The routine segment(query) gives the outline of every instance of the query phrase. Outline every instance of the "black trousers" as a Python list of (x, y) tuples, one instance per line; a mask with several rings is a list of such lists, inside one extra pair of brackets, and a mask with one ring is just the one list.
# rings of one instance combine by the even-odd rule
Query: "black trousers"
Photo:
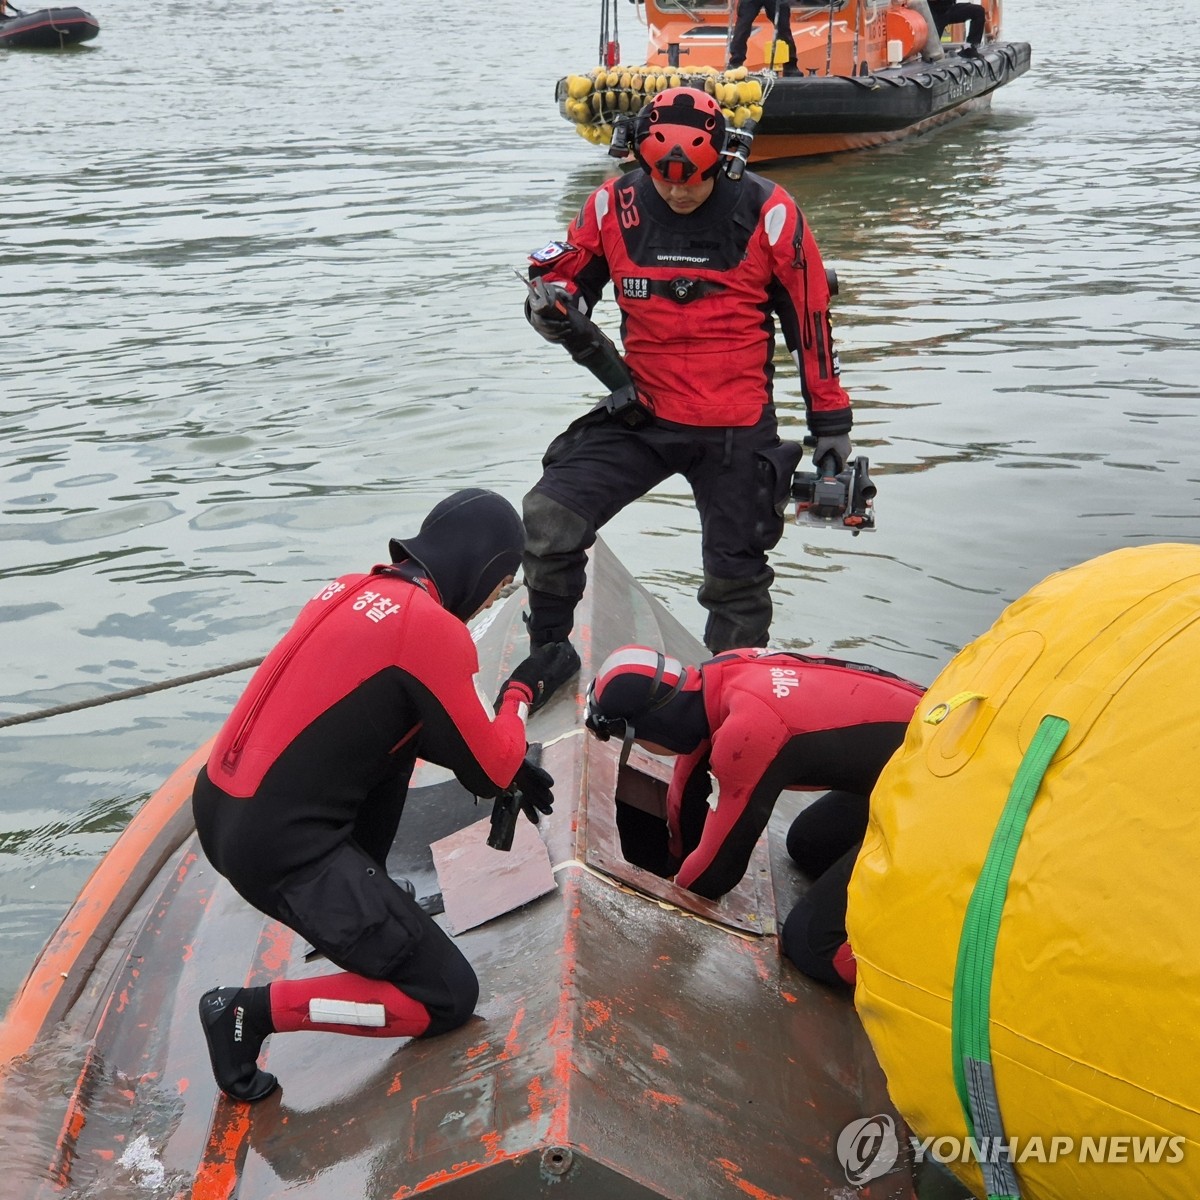
[(232, 797), (211, 783), (202, 770), (193, 792), (193, 810), (199, 839), (209, 861), (253, 907), (297, 932), (342, 970), (390, 983), (426, 1007), (432, 1017), (426, 1038), (459, 1026), (471, 1016), (478, 998), (478, 981), (473, 968), (447, 934), (388, 875), (384, 864), (404, 796), (364, 798), (362, 819), (341, 829), (327, 821), (304, 819), (302, 801), (268, 794), (245, 799)]
[(787, 834), (788, 853), (813, 883), (787, 916), (781, 935), (781, 949), (802, 972), (822, 982), (845, 987), (845, 982), (832, 965), (834, 955), (847, 939), (846, 926), (847, 888), (867, 826), (869, 808), (868, 797), (836, 790), (826, 794), (796, 816)]
[(564, 639), (572, 627), (572, 614), (585, 586), (586, 550), (594, 544), (598, 530), (623, 509), (672, 475), (681, 474), (691, 486), (701, 521), (704, 580), (697, 597), (710, 614), (704, 640), (710, 651), (767, 644), (771, 617), (770, 586), (774, 577), (766, 557), (782, 536), (792, 476), (801, 454), (800, 443), (780, 442), (774, 411), (769, 408), (755, 425), (746, 427), (697, 427), (659, 421), (634, 430), (594, 409), (553, 440), (543, 459), (543, 475), (523, 502), (527, 544), (523, 565), (530, 596), (530, 633), (535, 644)]
[(951, 3), (944, 0), (929, 0), (930, 10), (936, 24), (939, 37), (947, 25), (963, 22), (967, 22), (966, 39), (967, 43), (973, 46), (979, 45), (984, 36), (986, 17), (986, 11), (982, 5), (975, 3)]
[(797, 56), (790, 23), (790, 0), (739, 0), (729, 51), (729, 67), (744, 65), (748, 42), (756, 16), (761, 10), (777, 29), (779, 40), (788, 48), (790, 65), (795, 65)]

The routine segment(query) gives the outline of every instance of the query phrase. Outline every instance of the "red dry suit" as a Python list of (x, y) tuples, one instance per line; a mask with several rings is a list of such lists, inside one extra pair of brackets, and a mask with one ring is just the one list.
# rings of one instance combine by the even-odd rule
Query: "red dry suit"
[(817, 245), (795, 201), (781, 186), (749, 172), (737, 183), (719, 173), (711, 196), (692, 214), (674, 214), (655, 191), (651, 180), (641, 169), (602, 184), (588, 199), (567, 231), (566, 241), (553, 243), (531, 256), (531, 272), (582, 296), (589, 314), (610, 279), (622, 314), (621, 337), (627, 362), (640, 392), (651, 401), (657, 418), (689, 426), (754, 426), (772, 400), (775, 319), (797, 365), (811, 433), (819, 436), (849, 432), (852, 422), (849, 398), (841, 386), (829, 315), (830, 287)]
[(868, 797), (882, 769), (899, 744), (924, 688), (868, 665), (780, 652), (736, 649), (701, 664), (705, 711), (711, 735), (695, 751), (676, 760), (667, 801), (672, 856), (681, 861), (675, 882), (706, 897), (717, 898), (739, 883), (782, 789), (831, 790)]
[(542, 476), (523, 501), (528, 544), (523, 562), (530, 600), (529, 629), (535, 646), (567, 638), (584, 587), (586, 552), (603, 526), (623, 509), (674, 474), (686, 478), (700, 513), (704, 578), (697, 597), (709, 613), (703, 640), (712, 651), (767, 644), (772, 614), (768, 553), (782, 537), (786, 504), (802, 446), (780, 441), (773, 395), (776, 323), (798, 367), (809, 432), (818, 438), (848, 434), (854, 417), (840, 381), (829, 316), (830, 286), (813, 236), (793, 199), (779, 185), (749, 172), (736, 182), (719, 172), (709, 197), (691, 213), (673, 213), (643, 170), (602, 184), (586, 201), (563, 240), (531, 254), (530, 274), (564, 286), (590, 312), (611, 280), (621, 313), (621, 341), (640, 399), (654, 411), (654, 421), (636, 428), (606, 415), (603, 405), (574, 421), (545, 451)]
[[(479, 662), (468, 628), (424, 588), (398, 576), (391, 567), (376, 566), (371, 573), (342, 576), (322, 589), (301, 611), (291, 629), (258, 669), (218, 736), (206, 768), (209, 781), (229, 795), (243, 798), (277, 794), (291, 805), (299, 819), (327, 821), (336, 826), (352, 814), (356, 800), (415, 760), (415, 753), (452, 769), (466, 788), (478, 795), (494, 795), (510, 782), (525, 753), (524, 724), (517, 711), (518, 697), (510, 694), (494, 722), (472, 683)], [(340, 729), (336, 741), (323, 736), (323, 726), (332, 722)], [(301, 772), (291, 770), (292, 758), (306, 759)]]

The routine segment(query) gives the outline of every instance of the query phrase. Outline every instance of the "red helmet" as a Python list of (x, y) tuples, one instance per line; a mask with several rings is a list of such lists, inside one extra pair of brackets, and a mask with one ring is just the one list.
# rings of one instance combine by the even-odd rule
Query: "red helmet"
[(678, 87), (661, 91), (642, 109), (637, 118), (634, 139), (635, 154), (642, 165), (651, 175), (666, 183), (695, 186), (716, 175), (726, 138), (725, 120), (717, 101), (705, 91), (686, 87)]

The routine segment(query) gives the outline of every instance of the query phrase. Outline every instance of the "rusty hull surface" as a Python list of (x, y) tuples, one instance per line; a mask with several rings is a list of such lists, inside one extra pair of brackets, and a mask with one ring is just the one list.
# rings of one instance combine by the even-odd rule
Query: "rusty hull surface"
[[(481, 978), (478, 1014), (460, 1030), (428, 1041), (395, 1042), (325, 1034), (290, 1034), (268, 1039), (264, 1064), (281, 1078), (282, 1090), (256, 1106), (228, 1102), (214, 1087), (196, 1013), (197, 998), (209, 987), (325, 973), (328, 962), (306, 963), (301, 939), (247, 907), (205, 861), (191, 830), (188, 798), (202, 749), (146, 805), (94, 876), (38, 961), (0, 1031), (0, 1134), (6, 1149), (0, 1197), (190, 1198), (194, 1200), (392, 1200), (427, 1195), (443, 1200), (573, 1197), (589, 1200), (851, 1200), (912, 1200), (913, 1186), (907, 1162), (864, 1188), (850, 1188), (836, 1154), (837, 1135), (850, 1120), (892, 1111), (882, 1077), (848, 998), (807, 980), (780, 957), (773, 933), (802, 885), (782, 854), (786, 815), (780, 813), (747, 881), (723, 911), (633, 867), (621, 883), (595, 864), (621, 863), (611, 818), (616, 745), (598, 743), (581, 731), (581, 699), (567, 688), (531, 724), (556, 783), (556, 812), (542, 826), (558, 889), (457, 939)], [(657, 644), (692, 662), (703, 650), (599, 543), (575, 635), (584, 663), (579, 692), (609, 649), (630, 641)], [(421, 767), (389, 866), (428, 896), (437, 886), (428, 844), (487, 815), (454, 782)], [(500, 607), (480, 640), (481, 682), (486, 694), (525, 652), (520, 592)]]

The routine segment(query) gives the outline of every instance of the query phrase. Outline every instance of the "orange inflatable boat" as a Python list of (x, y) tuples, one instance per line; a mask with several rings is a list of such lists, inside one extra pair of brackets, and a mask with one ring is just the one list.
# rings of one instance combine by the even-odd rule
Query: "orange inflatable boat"
[(779, 31), (761, 13), (749, 37), (744, 64), (726, 70), (737, 0), (642, 0), (636, 8), (646, 28), (647, 48), (643, 63), (623, 65), (617, 20), (618, 0), (602, 0), (599, 63), (593, 70), (560, 78), (555, 91), (560, 113), (587, 140), (611, 146), (614, 132), (659, 90), (682, 85), (703, 88), (718, 99), (752, 162), (830, 153), (889, 143), (990, 105), (993, 92), (1030, 68), (1030, 44), (1000, 40), (1001, 0), (984, 0), (986, 34), (977, 48), (966, 45), (963, 25), (948, 25), (939, 33), (925, 0), (833, 0), (829, 5), (792, 7), (790, 27), (796, 53), (794, 60)]

